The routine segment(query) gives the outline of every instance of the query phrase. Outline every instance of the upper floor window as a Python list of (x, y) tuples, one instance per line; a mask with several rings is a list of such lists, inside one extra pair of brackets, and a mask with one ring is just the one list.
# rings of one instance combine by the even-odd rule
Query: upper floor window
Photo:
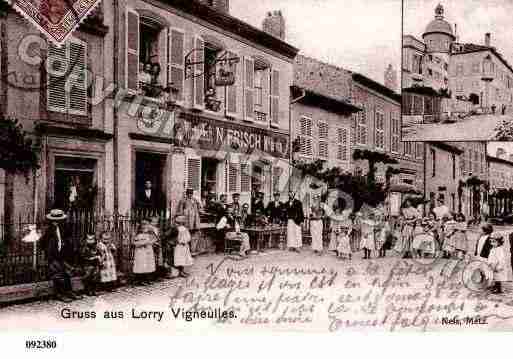
[(337, 128), (337, 158), (338, 160), (347, 161), (348, 159), (348, 153), (349, 143), (348, 141), (349, 137), (348, 133), (348, 129), (344, 128)]
[(395, 118), (391, 113), (391, 151), (397, 153), (401, 152), (400, 151), (400, 122), (399, 118)]
[(385, 147), (385, 124), (384, 115), (382, 112), (376, 111), (375, 126), (375, 142), (376, 148), (380, 149), (384, 149)]
[(328, 123), (323, 121), (319, 121), (318, 124), (318, 154), (319, 158), (324, 158), (324, 159), (328, 158), (329, 152), (329, 127)]
[(87, 61), (87, 45), (84, 41), (74, 38), (70, 38), (63, 46), (59, 47), (50, 44), (48, 48), (47, 71), (47, 109), (50, 111), (66, 113), (77, 115), (87, 115), (88, 112), (87, 73), (86, 65)]
[(164, 22), (146, 14), (142, 16), (135, 10), (127, 9), (125, 28), (126, 59), (125, 66), (125, 87), (134, 93), (138, 93), (148, 97), (160, 98), (173, 89), (176, 93), (176, 97), (179, 102), (183, 100), (184, 76), (184, 34), (181, 30), (167, 27)]
[(313, 147), (312, 124), (312, 119), (304, 116), (300, 117), (300, 138), (301, 154), (306, 157), (312, 157), (313, 153)]
[(270, 75), (270, 65), (265, 61), (258, 58), (254, 60), (253, 74), (254, 82), (254, 112), (256, 121), (266, 122), (269, 113), (270, 101), (270, 88), (269, 86), (271, 82)]
[(413, 142), (404, 142), (404, 154), (411, 157), (413, 154)]
[(424, 147), (423, 146), (423, 142), (416, 142), (415, 147), (415, 156), (417, 159), (421, 159), (423, 156), (423, 151)]
[(366, 109), (364, 105), (362, 109), (362, 110), (356, 114), (356, 131), (357, 129), (356, 138), (356, 142), (359, 144), (367, 144), (367, 122)]
[(464, 67), (462, 63), (458, 63), (456, 67), (456, 75), (463, 75), (464, 69)]

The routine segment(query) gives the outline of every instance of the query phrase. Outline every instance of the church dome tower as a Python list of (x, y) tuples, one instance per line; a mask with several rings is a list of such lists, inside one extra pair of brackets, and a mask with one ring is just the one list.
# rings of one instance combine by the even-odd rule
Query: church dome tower
[(435, 9), (435, 19), (428, 24), (422, 36), (426, 45), (426, 53), (450, 53), (452, 43), (456, 40), (451, 24), (444, 19), (444, 8), (440, 3)]

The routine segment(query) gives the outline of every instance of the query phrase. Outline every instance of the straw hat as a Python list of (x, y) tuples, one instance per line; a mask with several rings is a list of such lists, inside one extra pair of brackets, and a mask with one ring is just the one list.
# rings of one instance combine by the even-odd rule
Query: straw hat
[(46, 215), (46, 218), (50, 220), (55, 221), (63, 220), (67, 218), (67, 215), (62, 210), (58, 209), (52, 209), (49, 214)]
[(100, 237), (103, 241), (104, 240), (108, 241), (112, 239), (112, 236), (110, 232), (103, 232)]
[(88, 244), (92, 244), (96, 242), (96, 239), (94, 234), (87, 234), (86, 237), (86, 243)]

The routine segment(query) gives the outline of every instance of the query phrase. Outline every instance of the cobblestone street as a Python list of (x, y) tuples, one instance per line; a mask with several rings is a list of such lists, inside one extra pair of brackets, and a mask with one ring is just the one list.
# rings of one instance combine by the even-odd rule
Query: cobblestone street
[[(387, 290), (390, 296), (411, 296), (428, 295), (434, 305), (447, 305), (448, 297), (437, 297), (437, 287), (447, 289), (450, 283), (462, 283), (462, 274), (452, 276), (449, 281), (443, 281), (442, 274), (450, 261), (444, 260), (403, 260), (391, 250), (385, 259), (362, 260), (362, 253), (355, 253), (352, 261), (339, 260), (331, 253), (318, 256), (308, 248), (303, 248), (301, 253), (273, 250), (241, 260), (220, 255), (203, 256), (197, 257), (188, 279), (179, 278), (159, 281), (147, 286), (117, 288), (115, 292), (102, 294), (95, 298), (88, 297), (69, 304), (48, 300), (12, 305), (0, 310), (0, 323), (3, 327), (34, 328), (34, 323), (45, 323), (46, 328), (97, 330), (155, 330), (165, 328), (183, 331), (213, 328), (220, 324), (214, 321), (196, 320), (190, 323), (182, 320), (174, 320), (169, 311), (172, 296), (176, 296), (173, 307), (197, 309), (206, 304), (214, 308), (229, 308), (228, 302), (240, 304), (244, 301), (255, 300), (258, 291), (257, 283), (263, 283), (273, 271), (282, 271), (277, 278), (283, 278), (281, 283), (266, 292), (266, 299), (276, 304), (276, 298), (282, 296), (285, 292), (320, 298), (312, 313), (312, 324), (298, 324), (298, 329), (325, 331), (327, 327), (333, 330), (333, 318), (329, 315), (334, 305), (344, 297), (344, 306), (361, 299), (386, 285), (388, 276), (392, 270), (399, 272), (400, 279)], [(487, 315), (499, 314), (503, 317), (513, 316), (513, 303), (508, 303), (513, 293), (511, 282), (505, 284), (505, 294), (475, 298), (468, 288), (461, 287), (457, 298), (466, 298), (465, 307), (469, 309), (478, 303), (490, 309), (489, 303), (493, 303), (498, 313), (493, 310)], [(64, 319), (60, 317), (64, 308), (74, 311), (94, 311), (98, 313), (124, 311), (124, 321), (112, 320)], [(136, 317), (140, 311), (168, 311), (162, 321), (157, 323), (152, 320), (134, 319), (133, 309)], [(246, 309), (239, 304), (240, 314), (232, 325), (227, 325), (222, 329), (234, 330), (248, 324)], [(490, 330), (503, 328), (504, 320), (488, 323)], [(389, 304), (377, 308), (377, 316), (391, 310)], [(364, 317), (369, 313), (355, 309), (354, 318)], [(326, 274), (323, 278), (303, 273), (309, 271)], [(238, 287), (233, 291), (235, 283), (246, 282), (246, 288)], [(469, 239), (472, 246), (477, 236), (477, 232), (473, 232)], [(437, 327), (439, 322), (430, 322), (426, 328)], [(190, 289), (189, 297), (176, 295)], [(221, 295), (222, 299), (214, 300), (215, 295)], [(280, 325), (274, 324), (273, 329), (280, 329)], [(253, 325), (252, 328), (267, 328)], [(506, 244), (506, 254), (510, 246)], [(286, 276), (283, 271), (290, 272)], [(237, 294), (239, 299), (233, 298)]]

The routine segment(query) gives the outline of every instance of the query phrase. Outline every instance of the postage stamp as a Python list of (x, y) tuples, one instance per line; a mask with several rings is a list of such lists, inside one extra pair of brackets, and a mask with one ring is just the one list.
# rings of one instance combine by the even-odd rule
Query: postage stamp
[(8, 3), (26, 19), (29, 21), (48, 37), (52, 42), (60, 46), (66, 39), (97, 5), (102, 0), (7, 0)]

